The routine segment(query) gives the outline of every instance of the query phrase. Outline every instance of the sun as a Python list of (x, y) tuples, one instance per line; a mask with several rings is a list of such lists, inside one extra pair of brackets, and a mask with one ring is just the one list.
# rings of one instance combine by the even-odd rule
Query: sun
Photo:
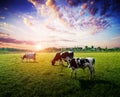
[(35, 48), (38, 52), (38, 50), (42, 50), (43, 49), (42, 45), (38, 44), (34, 46), (36, 47)]

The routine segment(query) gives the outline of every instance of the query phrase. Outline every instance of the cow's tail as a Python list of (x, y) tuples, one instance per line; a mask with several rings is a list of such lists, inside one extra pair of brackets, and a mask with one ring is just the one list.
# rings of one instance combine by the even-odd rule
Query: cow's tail
[[(93, 58), (92, 66), (93, 65), (94, 65), (93, 68), (93, 72), (94, 74), (95, 72), (95, 67), (94, 69), (95, 63), (95, 59)], [(93, 78), (95, 75), (93, 74)]]
[(92, 63), (94, 66), (95, 62), (95, 59), (93, 57), (93, 61)]
[(75, 57), (74, 56), (74, 52), (71, 53), (71, 58)]

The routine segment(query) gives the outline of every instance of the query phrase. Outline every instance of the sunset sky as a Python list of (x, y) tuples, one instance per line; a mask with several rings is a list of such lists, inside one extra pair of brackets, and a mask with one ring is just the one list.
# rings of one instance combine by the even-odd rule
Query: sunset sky
[(78, 46), (82, 47), (87, 46), (85, 45), (90, 46), (94, 45), (94, 47), (99, 47), (97, 46), (104, 47), (112, 48), (115, 47), (120, 47), (120, 5), (119, 0), (0, 0), (0, 47), (20, 48), (25, 49), (38, 49), (50, 47), (74, 47)]

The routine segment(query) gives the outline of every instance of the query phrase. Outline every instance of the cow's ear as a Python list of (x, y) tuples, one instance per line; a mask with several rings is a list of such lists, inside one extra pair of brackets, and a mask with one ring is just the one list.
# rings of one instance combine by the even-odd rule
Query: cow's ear
[(70, 62), (72, 60), (69, 59), (68, 61)]

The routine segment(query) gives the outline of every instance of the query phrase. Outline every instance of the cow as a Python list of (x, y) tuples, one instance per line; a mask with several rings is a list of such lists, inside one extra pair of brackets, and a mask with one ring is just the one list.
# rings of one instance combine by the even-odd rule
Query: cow
[(73, 58), (68, 60), (68, 65), (69, 63), (68, 67), (71, 68), (72, 68), (71, 77), (73, 76), (73, 73), (75, 73), (75, 79), (76, 77), (76, 73), (77, 75), (76, 71), (78, 68), (82, 68), (83, 70), (87, 67), (88, 67), (90, 72), (90, 76), (89, 79), (92, 79), (94, 77), (94, 73), (95, 69), (94, 71), (94, 65), (92, 64), (95, 64), (95, 59), (90, 57), (88, 58), (89, 57), (85, 58)]
[(22, 57), (22, 61), (26, 59), (26, 61), (30, 61), (31, 58), (35, 63), (36, 59), (36, 53), (34, 52), (27, 52), (29, 53), (25, 53)]
[(58, 63), (63, 65), (63, 61), (68, 62), (67, 60), (68, 60), (74, 57), (74, 52), (72, 51), (65, 51), (63, 52), (57, 52), (55, 56), (52, 60), (52, 65), (55, 65), (55, 62), (58, 61), (60, 62)]

